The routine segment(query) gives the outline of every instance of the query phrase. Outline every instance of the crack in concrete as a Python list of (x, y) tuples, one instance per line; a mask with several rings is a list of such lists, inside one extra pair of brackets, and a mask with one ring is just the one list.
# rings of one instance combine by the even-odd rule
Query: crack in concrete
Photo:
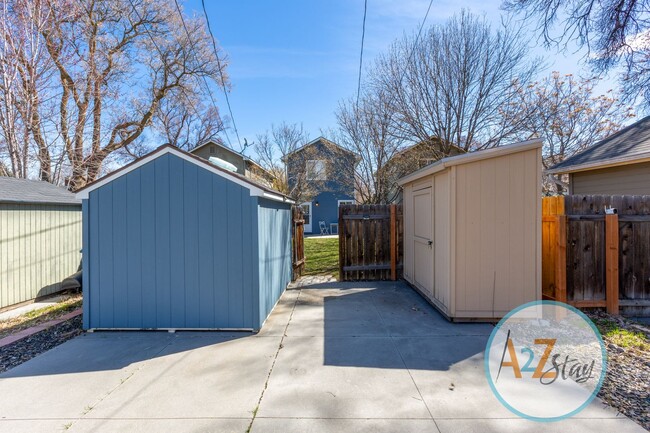
[(302, 289), (300, 289), (293, 304), (292, 309), (277, 350), (276, 350), (273, 361), (268, 374), (263, 388), (259, 399), (256, 406), (253, 411), (251, 421), (245, 433), (250, 433), (252, 429), (255, 420), (265, 392), (268, 387), (269, 380), (277, 360), (280, 350), (284, 347), (283, 343), (286, 336), (287, 338), (287, 331), (293, 317), (298, 300), (302, 292)]

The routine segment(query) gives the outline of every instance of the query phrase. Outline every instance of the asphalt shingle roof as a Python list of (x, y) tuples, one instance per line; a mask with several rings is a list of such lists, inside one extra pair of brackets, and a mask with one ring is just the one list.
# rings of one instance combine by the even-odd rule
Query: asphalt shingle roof
[(76, 199), (74, 194), (64, 188), (42, 181), (19, 179), (8, 177), (0, 177), (0, 202), (9, 203), (29, 203), (52, 204), (81, 204), (80, 200)]
[(572, 171), (580, 166), (591, 165), (597, 166), (601, 162), (604, 164), (619, 161), (627, 161), (650, 157), (650, 115), (598, 142), (592, 146), (572, 156), (550, 168), (548, 172), (560, 173)]

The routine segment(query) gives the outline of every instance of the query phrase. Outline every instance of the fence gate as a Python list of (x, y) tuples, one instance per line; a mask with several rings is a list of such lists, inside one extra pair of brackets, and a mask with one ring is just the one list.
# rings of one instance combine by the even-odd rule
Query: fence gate
[(395, 280), (401, 276), (403, 249), (402, 245), (403, 223), (401, 205), (340, 205), (339, 210), (339, 281), (368, 280)]
[(302, 275), (305, 266), (304, 243), (304, 226), (305, 222), (303, 209), (299, 206), (293, 206), (292, 209), (292, 270), (293, 268), (292, 277), (293, 282)]

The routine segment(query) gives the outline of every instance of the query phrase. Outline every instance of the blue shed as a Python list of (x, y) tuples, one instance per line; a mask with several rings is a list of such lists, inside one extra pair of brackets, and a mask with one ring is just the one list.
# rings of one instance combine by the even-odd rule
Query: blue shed
[(83, 252), (83, 326), (89, 329), (259, 329), (291, 279), (291, 200), (282, 194), (169, 145), (165, 145), (124, 167), (88, 185), (76, 194), (82, 200)]

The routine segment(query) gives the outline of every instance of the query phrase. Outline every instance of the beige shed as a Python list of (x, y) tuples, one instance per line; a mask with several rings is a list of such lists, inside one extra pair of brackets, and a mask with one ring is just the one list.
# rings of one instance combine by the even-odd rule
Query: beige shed
[(404, 278), (447, 317), (455, 321), (488, 320), (501, 318), (512, 309), (524, 303), (541, 299), (541, 196), (542, 172), (541, 139), (524, 142), (447, 158), (441, 160), (401, 179), (399, 183), (404, 189), (403, 215), (404, 219)]

